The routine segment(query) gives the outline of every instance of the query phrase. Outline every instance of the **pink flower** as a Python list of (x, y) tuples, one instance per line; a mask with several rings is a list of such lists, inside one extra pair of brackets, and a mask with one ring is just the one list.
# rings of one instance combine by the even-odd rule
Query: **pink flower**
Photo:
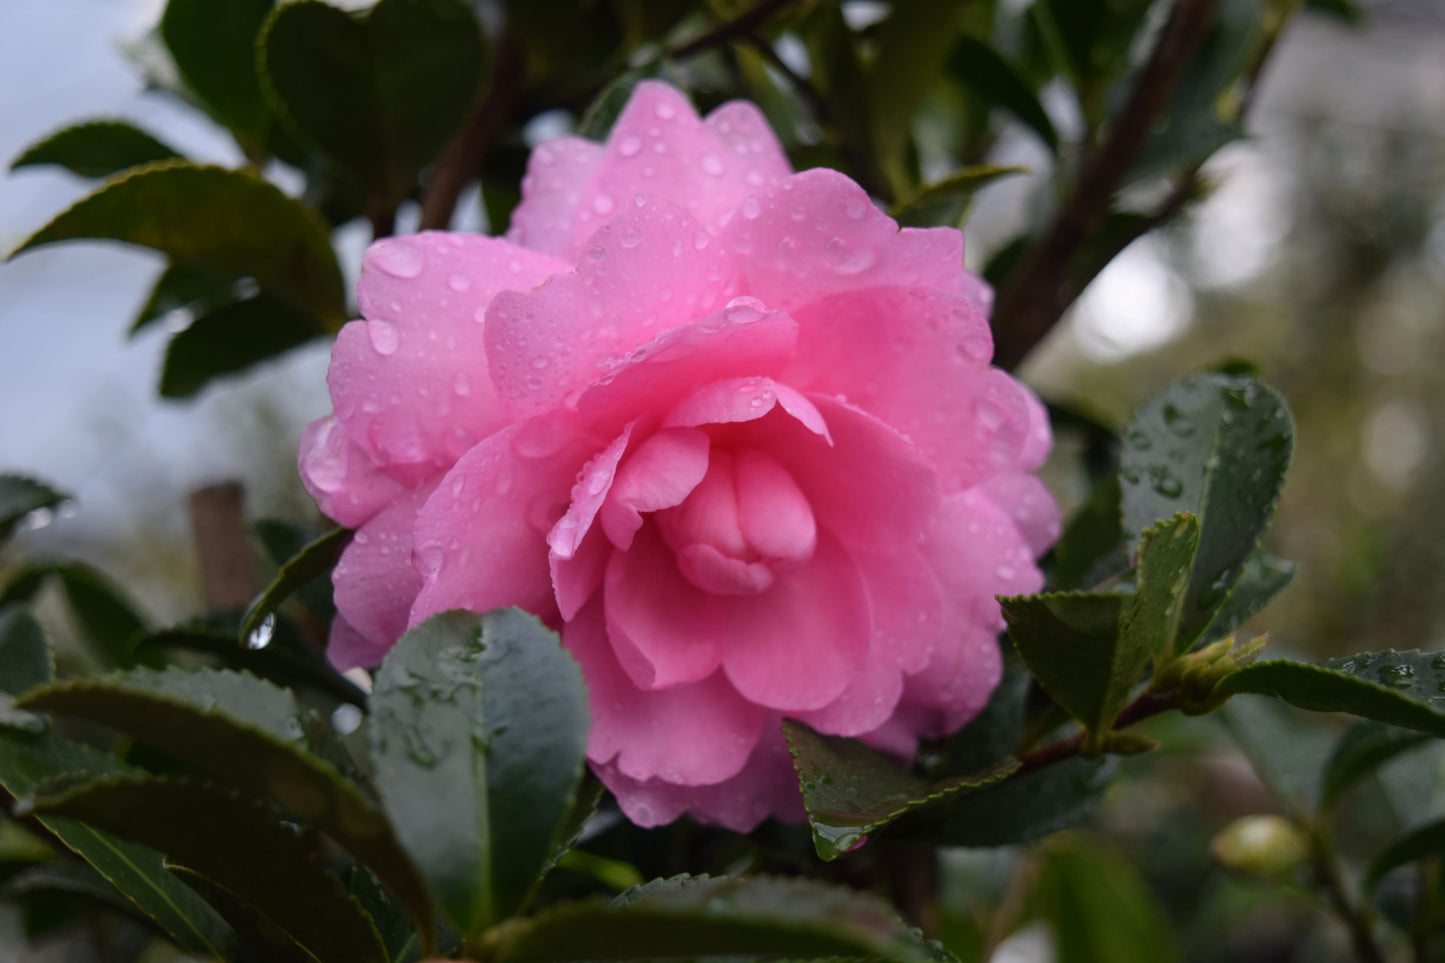
[(329, 654), (340, 667), (375, 663), (408, 627), (443, 609), (521, 606), (555, 626), (583, 669), (591, 694), (590, 763), (635, 823), (655, 826), (685, 813), (744, 831), (767, 816), (798, 817), (801, 799), (778, 727), (783, 716), (909, 756), (920, 738), (951, 733), (983, 707), (999, 676), (997, 594), (1039, 590), (1035, 558), (1058, 536), (1058, 509), (1033, 474), (1052, 444), (1043, 408), (1027, 390), (990, 364), (985, 285), (962, 269), (962, 235), (951, 229), (898, 229), (850, 179), (829, 169), (794, 174), (756, 107), (730, 102), (700, 121), (680, 92), (660, 83), (640, 84), (606, 145), (566, 137), (535, 149), (508, 240), (435, 232), (377, 242), (366, 255), (358, 294), (364, 319), (345, 326), (334, 348), (329, 383), (336, 413), (311, 425), (301, 443), (301, 474), (324, 512), (358, 532), (334, 572), (338, 611)]

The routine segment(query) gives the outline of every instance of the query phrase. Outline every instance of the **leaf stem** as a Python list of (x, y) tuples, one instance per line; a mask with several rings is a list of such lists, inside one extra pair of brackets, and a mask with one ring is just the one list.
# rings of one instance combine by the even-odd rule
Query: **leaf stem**
[[(1073, 736), (1038, 749), (1023, 756), (1020, 767), (1004, 781), (1016, 779), (1022, 776), (1078, 755), (1085, 745), (1086, 733), (1081, 731)], [(1155, 693), (1147, 692), (1142, 694), (1120, 712), (1113, 725), (1113, 729), (1122, 729), (1151, 717), (1178, 707), (1179, 702), (1175, 692)]]

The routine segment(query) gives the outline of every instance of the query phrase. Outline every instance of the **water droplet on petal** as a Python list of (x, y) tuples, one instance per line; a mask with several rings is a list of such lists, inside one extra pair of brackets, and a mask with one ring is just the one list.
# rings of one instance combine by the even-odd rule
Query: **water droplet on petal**
[(463, 274), (457, 273), (450, 276), (448, 280), (448, 285), (453, 291), (460, 292), (468, 290), (471, 286), (471, 282), (470, 278)]
[(755, 322), (764, 317), (765, 311), (765, 305), (755, 298), (745, 296), (732, 299), (724, 308), (723, 313), (726, 320), (734, 324), (747, 324)]
[(369, 340), (374, 350), (380, 355), (387, 356), (394, 354), (399, 346), (399, 335), (394, 325), (384, 320), (368, 320), (367, 325), (367, 332)]
[(655, 114), (659, 119), (668, 120), (672, 119), (676, 115), (676, 110), (673, 104), (666, 101), (658, 103), (655, 107)]
[(628, 228), (621, 234), (620, 243), (624, 248), (634, 248), (641, 242), (642, 236), (640, 229), (634, 226)]
[(369, 253), (368, 262), (381, 271), (398, 278), (409, 279), (417, 277), (421, 272), (425, 263), (425, 258), (421, 249), (411, 242), (398, 238), (390, 238), (374, 244)]
[(864, 245), (854, 245), (842, 236), (834, 236), (824, 244), (824, 256), (835, 272), (842, 274), (856, 274), (873, 266), (877, 260), (877, 254), (871, 247)]
[(632, 157), (638, 154), (642, 148), (642, 142), (640, 138), (634, 135), (630, 135), (623, 138), (618, 145), (618, 150), (622, 157)]
[(458, 396), (465, 397), (471, 393), (471, 385), (470, 378), (466, 371), (456, 373), (453, 386), (455, 392)]
[(741, 208), (742, 217), (751, 220), (755, 219), (761, 214), (760, 203), (756, 196), (750, 196), (743, 201)]
[(721, 159), (715, 155), (707, 154), (701, 160), (700, 165), (703, 172), (711, 176), (720, 176), (725, 172), (725, 167)]
[(614, 210), (615, 206), (614, 202), (610, 196), (603, 194), (599, 194), (593, 198), (592, 206), (595, 212), (599, 215), (605, 216), (609, 214)]

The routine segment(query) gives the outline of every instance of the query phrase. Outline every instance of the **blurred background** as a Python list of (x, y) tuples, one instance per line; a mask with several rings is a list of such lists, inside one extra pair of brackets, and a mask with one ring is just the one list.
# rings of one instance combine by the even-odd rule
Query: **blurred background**
[[(1297, 422), (1295, 461), (1268, 547), (1301, 565), (1295, 585), (1258, 620), (1285, 649), (1321, 656), (1373, 648), (1445, 648), (1445, 593), (1435, 590), (1445, 557), (1445, 383), (1437, 373), (1445, 352), (1445, 5), (1438, 0), (1364, 0), (1358, 22), (1307, 9), (1292, 20), (1266, 67), (1243, 140), (1224, 147), (1203, 169), (1211, 193), (1178, 221), (1133, 243), (1098, 278), (1021, 371), (1043, 396), (1116, 427), (1151, 392), (1180, 375), (1238, 357), (1254, 363), (1288, 398)], [(158, 255), (85, 242), (42, 249), (0, 268), (0, 468), (41, 477), (76, 496), (76, 508), (19, 537), (13, 553), (83, 559), (125, 585), (155, 623), (179, 622), (203, 608), (185, 499), (199, 485), (236, 479), (246, 486), (248, 515), (311, 519), (315, 512), (293, 472), (296, 441), (305, 423), (326, 412), (326, 344), (314, 343), (181, 402), (159, 399), (155, 387), (168, 333), (189, 320), (181, 313), (127, 341), (125, 330), (164, 263)], [(1270, 806), (1241, 757), (1193, 722), (1178, 721), (1171, 755), (1137, 764), (1096, 823), (1143, 870), (1193, 959), (1316, 960), (1343, 958), (1344, 935), (1302, 891), (1251, 888), (1210, 868), (1207, 841), (1229, 818)], [(0, 9), (0, 157), (6, 160), (63, 123), (85, 117), (128, 118), (199, 161), (235, 166), (244, 160), (225, 131), (168, 97), (148, 92), (125, 52), (139, 46), (161, 11), (162, 0), (8, 0)], [(60, 170), (35, 167), (0, 177), (0, 245), (9, 250), (91, 186)], [(966, 228), (969, 263), (978, 268), (1042, 211), (1033, 179), (1014, 176), (980, 192)], [(945, 864), (944, 904), (961, 941), (978, 928), (969, 906), (983, 888), (996, 900), (1017, 868), (1008, 854), (961, 852)], [(1025, 927), (992, 955), (1008, 963), (1065, 958), (1048, 932)], [(1015, 128), (1000, 139), (989, 159), (1048, 173), (1050, 158), (1026, 132)], [(353, 279), (370, 231), (358, 220), (339, 232), (344, 268)], [(464, 197), (453, 227), (481, 230), (486, 218), (476, 192)], [(1061, 134), (1079, 127), (1068, 102), (1045, 91), (1044, 103)], [(563, 133), (576, 118), (549, 114), (528, 133)], [(877, 18), (884, 4), (849, 2), (849, 19)], [(1079, 499), (1066, 470), (1052, 479), (1066, 505)], [(1299, 754), (1319, 752), (1315, 735), (1300, 730)], [(416, 221), (404, 207), (398, 231)], [(288, 172), (267, 171), (285, 186)]]

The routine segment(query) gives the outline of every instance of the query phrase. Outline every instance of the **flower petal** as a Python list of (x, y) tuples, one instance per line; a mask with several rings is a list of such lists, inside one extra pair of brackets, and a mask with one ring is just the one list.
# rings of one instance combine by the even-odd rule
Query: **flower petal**
[(634, 450), (621, 465), (600, 513), (601, 524), (609, 539), (620, 549), (628, 549), (636, 532), (642, 525), (642, 513), (653, 512), (679, 505), (702, 480), (707, 471), (709, 458), (709, 441), (706, 433), (694, 428), (665, 428), (656, 432)]
[(562, 137), (538, 145), (529, 157), (527, 172), (521, 183), (521, 201), (512, 213), (506, 239), (516, 244), (565, 260), (574, 261), (587, 234), (581, 229), (577, 215), (584, 191), (594, 175), (604, 153), (602, 145), (577, 137)]
[(378, 465), (409, 486), (447, 469), (462, 453), (507, 421), (488, 372), (482, 324), (485, 308), (501, 290), (528, 290), (568, 265), (493, 238), (435, 232), (403, 238), (389, 238), (372, 245), (363, 262), (358, 298), (364, 319), (344, 326), (334, 347), (328, 380), (337, 417), (349, 435)]
[(1057, 505), (1048, 489), (1037, 476), (1021, 472), (1008, 472), (997, 475), (975, 488), (1007, 514), (1035, 557), (1041, 557), (1057, 540), (1061, 532), (1061, 516)]
[(377, 643), (366, 639), (341, 616), (337, 615), (332, 621), (326, 651), (327, 658), (338, 671), (344, 672), (353, 668), (368, 668), (379, 664), (389, 649), (391, 644)]
[(299, 446), (298, 466), (303, 484), (323, 513), (345, 527), (355, 528), (366, 522), (387, 504), (407, 490), (399, 482), (379, 470), (362, 449), (352, 441), (334, 416), (329, 415), (312, 422), (303, 432)]
[(951, 228), (903, 229), (876, 207), (860, 187), (840, 172), (819, 168), (796, 174), (750, 201), (719, 235), (719, 244), (734, 257), (747, 292), (775, 308), (788, 311), (834, 294), (881, 286), (919, 287), (959, 296), (977, 288), (964, 283), (962, 235)]
[(418, 511), (432, 493), (434, 482), (402, 495), (357, 530), (351, 541), (342, 552), (333, 573), (334, 597), (338, 613), (361, 638), (385, 652), (406, 630), (408, 613), (422, 583), (412, 564), (413, 527)]
[(741, 698), (719, 672), (701, 681), (648, 691), (638, 690), (617, 663), (608, 640), (599, 602), (593, 602), (563, 628), (563, 642), (581, 665), (590, 694), (592, 720), (587, 757), (595, 763), (611, 763), (622, 774), (636, 780), (659, 779), (674, 784), (696, 786), (717, 784), (734, 776), (744, 767), (761, 734), (765, 711)]

